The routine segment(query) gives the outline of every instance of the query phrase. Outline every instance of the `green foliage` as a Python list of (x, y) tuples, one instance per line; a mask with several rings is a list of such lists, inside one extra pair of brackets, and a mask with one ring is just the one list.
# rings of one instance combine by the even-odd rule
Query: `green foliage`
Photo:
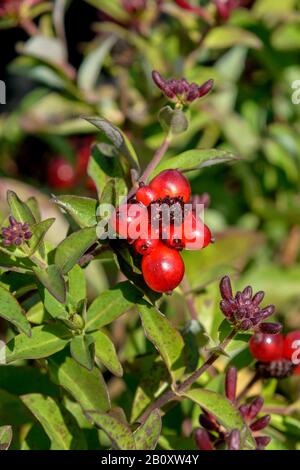
[[(76, 52), (62, 28), (69, 2), (39, 2), (11, 13), (1, 13), (0, 29), (21, 27), (31, 36), (16, 45), (16, 56), (7, 69), (18, 89), (13, 105), (0, 118), (0, 450), (75, 450), (79, 449), (164, 450), (195, 450), (194, 430), (199, 426), (199, 413), (204, 410), (218, 421), (225, 435), (239, 429), (242, 449), (253, 450), (256, 446), (251, 429), (237, 408), (242, 401), (233, 402), (224, 397), (224, 376), (229, 366), (235, 366), (245, 386), (254, 376), (254, 360), (247, 345), (252, 332), (238, 334), (223, 348), (232, 328), (220, 310), (219, 280), (229, 274), (238, 290), (249, 284), (256, 290), (266, 290), (266, 303), (276, 304), (275, 320), (282, 321), (285, 331), (297, 328), (300, 308), (299, 282), (300, 224), (299, 197), (300, 166), (299, 111), (299, 0), (257, 0), (231, 12), (226, 20), (209, 1), (202, 2), (204, 18), (180, 8), (174, 1), (147, 0), (144, 10), (132, 14), (121, 0), (87, 0), (71, 6), (85, 12), (87, 2), (94, 13), (91, 41), (80, 40), (80, 50)], [(140, 257), (129, 242), (101, 239), (99, 235), (110, 214), (100, 212), (105, 203), (115, 207), (134, 196), (139, 184), (167, 169), (178, 169), (189, 179), (193, 195), (209, 194), (211, 201), (204, 213), (204, 221), (211, 229), (216, 242), (203, 250), (182, 252), (185, 268), (185, 279), (170, 296), (151, 291), (142, 278)], [(271, 422), (265, 433), (273, 438), (267, 449), (300, 450), (299, 379), (293, 376), (285, 379), (260, 380), (246, 395), (246, 399), (260, 392), (271, 412)], [(180, 96), (165, 96), (154, 84), (150, 74), (155, 68), (166, 80), (184, 78), (199, 85), (213, 78), (213, 92), (183, 107)], [(74, 170), (73, 188), (51, 187), (47, 165), (58, 156), (66, 161)], [(32, 237), (18, 246), (2, 243), (10, 215), (29, 226)], [(185, 388), (179, 387), (207, 362), (211, 365)], [(74, 55), (82, 59), (76, 70), (68, 61)], [(29, 78), (33, 90), (21, 94)], [(91, 33), (79, 30), (86, 39)]]

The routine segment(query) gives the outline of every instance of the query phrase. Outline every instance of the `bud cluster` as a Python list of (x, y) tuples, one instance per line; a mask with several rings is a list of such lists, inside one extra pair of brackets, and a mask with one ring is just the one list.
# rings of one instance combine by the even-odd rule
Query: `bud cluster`
[(10, 225), (6, 228), (2, 228), (2, 243), (5, 247), (9, 247), (13, 245), (15, 246), (19, 246), (23, 244), (23, 242), (28, 240), (32, 237), (32, 233), (29, 228), (29, 224), (27, 223), (22, 224), (22, 223), (16, 221), (16, 220), (12, 215), (9, 218)]
[(275, 312), (275, 305), (269, 305), (262, 309), (259, 305), (262, 301), (264, 297), (264, 291), (259, 291), (254, 296), (251, 286), (247, 286), (242, 292), (239, 291), (233, 296), (230, 278), (226, 276), (221, 279), (220, 286), (220, 291), (222, 298), (220, 305), (222, 311), (229, 322), (236, 328), (242, 331), (245, 331), (253, 329), (274, 334), (278, 333), (281, 329), (281, 325), (274, 323), (261, 323)]
[(185, 78), (177, 79), (172, 78), (172, 79), (167, 80), (162, 77), (159, 72), (153, 70), (152, 75), (153, 81), (168, 99), (181, 105), (187, 105), (191, 103), (197, 99), (206, 95), (210, 92), (213, 86), (213, 80), (211, 79), (207, 81), (200, 86), (195, 83), (189, 83)]

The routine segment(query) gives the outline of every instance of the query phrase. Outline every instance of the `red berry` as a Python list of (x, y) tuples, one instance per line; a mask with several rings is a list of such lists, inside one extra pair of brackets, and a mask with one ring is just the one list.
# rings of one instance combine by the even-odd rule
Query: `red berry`
[(147, 238), (148, 218), (148, 212), (146, 207), (139, 204), (124, 204), (118, 208), (112, 216), (110, 222), (112, 227), (116, 233), (125, 238), (133, 240), (143, 237)]
[(145, 282), (151, 289), (157, 292), (169, 292), (176, 288), (182, 280), (184, 273), (184, 264), (179, 252), (168, 247), (162, 243), (158, 243), (157, 247), (153, 249), (150, 253), (144, 256), (142, 260), (142, 271)]
[(145, 238), (145, 239), (140, 238), (134, 242), (134, 248), (136, 252), (142, 255), (146, 255), (148, 254), (160, 243), (158, 239)]
[(293, 371), (292, 375), (300, 375), (300, 364), (296, 366)]
[(191, 250), (199, 250), (206, 247), (211, 241), (211, 233), (208, 227), (201, 220), (197, 218), (193, 212), (189, 212), (185, 217), (183, 225), (177, 226), (170, 226), (169, 231), (169, 235), (167, 241), (167, 245), (173, 248), (177, 249), (181, 248)]
[(294, 331), (287, 334), (284, 340), (284, 351), (283, 353), (285, 358), (294, 362), (294, 359), (299, 360), (300, 360), (300, 331)]
[(136, 200), (143, 204), (143, 205), (147, 206), (158, 198), (155, 191), (150, 188), (150, 186), (146, 185), (142, 186), (137, 190), (137, 191), (135, 196)]
[(163, 198), (168, 196), (173, 198), (177, 198), (181, 197), (186, 204), (190, 200), (191, 190), (189, 182), (183, 174), (176, 170), (165, 170), (160, 173), (155, 177), (152, 180), (149, 185), (152, 190), (157, 194), (158, 198)]
[(73, 143), (76, 150), (76, 175), (79, 177), (86, 176), (89, 160), (91, 153), (91, 145), (93, 141), (93, 136), (86, 136), (88, 137), (74, 139), (74, 143)]
[(94, 181), (91, 177), (88, 177), (86, 181), (86, 188), (90, 190), (95, 192), (97, 191), (97, 187)]
[(49, 185), (55, 188), (64, 189), (69, 189), (73, 187), (75, 183), (75, 173), (73, 168), (71, 164), (64, 158), (59, 157), (50, 161), (49, 163), (47, 172), (48, 176), (48, 181)]
[(283, 335), (279, 334), (271, 335), (272, 334), (257, 333), (252, 336), (249, 342), (250, 351), (253, 357), (262, 362), (270, 362), (274, 360), (282, 359), (283, 355), (283, 350), (284, 340)]

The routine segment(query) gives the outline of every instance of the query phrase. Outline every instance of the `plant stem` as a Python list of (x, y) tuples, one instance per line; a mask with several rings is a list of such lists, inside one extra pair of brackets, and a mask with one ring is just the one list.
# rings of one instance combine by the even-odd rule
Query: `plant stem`
[[(169, 133), (164, 139), (161, 145), (154, 154), (153, 158), (152, 159), (145, 169), (143, 173), (139, 179), (140, 182), (145, 182), (160, 162), (165, 154), (169, 146), (171, 141), (171, 137)], [(130, 199), (135, 193), (137, 188), (133, 186), (129, 192), (126, 199)]]
[[(148, 417), (155, 409), (159, 409), (168, 403), (172, 401), (180, 400), (182, 398), (178, 395), (185, 391), (205, 372), (209, 369), (214, 362), (218, 359), (219, 355), (217, 352), (213, 352), (208, 358), (202, 366), (198, 369), (181, 384), (177, 387), (176, 391), (169, 389), (165, 392), (153, 403), (146, 409), (139, 419), (139, 423), (144, 423)], [(219, 346), (221, 349), (225, 349), (232, 339), (233, 339), (237, 332), (234, 328)]]
[(157, 150), (154, 155), (153, 158), (144, 171), (140, 178), (140, 181), (146, 182), (146, 181), (151, 174), (158, 165), (162, 159), (169, 147), (171, 139), (170, 135), (168, 134), (164, 139), (161, 145)]
[(39, 34), (39, 30), (35, 23), (33, 21), (28, 18), (25, 19), (25, 18), (20, 21), (20, 25), (26, 33), (30, 36), (35, 36)]

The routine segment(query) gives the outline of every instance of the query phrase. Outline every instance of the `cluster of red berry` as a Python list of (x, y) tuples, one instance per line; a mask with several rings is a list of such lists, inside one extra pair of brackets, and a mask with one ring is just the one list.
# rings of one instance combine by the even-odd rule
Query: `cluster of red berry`
[(258, 333), (252, 336), (249, 343), (250, 352), (254, 358), (263, 363), (271, 363), (274, 361), (286, 360), (291, 362), (293, 366), (293, 375), (300, 375), (300, 364), (296, 365), (296, 361), (300, 359), (300, 331), (294, 331), (289, 333), (285, 336), (281, 334), (276, 334), (274, 335), (270, 334)]
[[(152, 179), (149, 185), (141, 184), (134, 197), (117, 209), (111, 220), (111, 225), (114, 231), (133, 245), (135, 252), (142, 255), (141, 269), (146, 284), (153, 290), (157, 292), (170, 292), (178, 286), (184, 276), (184, 264), (179, 252), (183, 249), (200, 249), (206, 247), (212, 240), (210, 230), (196, 214), (191, 205), (187, 204), (190, 200), (191, 192), (189, 183), (183, 174), (176, 170), (165, 170)], [(169, 207), (173, 212), (169, 212), (167, 222), (163, 218), (162, 207)]]
[(48, 184), (53, 188), (63, 190), (73, 189), (80, 181), (84, 180), (86, 189), (95, 190), (95, 185), (93, 181), (90, 177), (87, 177), (87, 168), (90, 155), (90, 146), (92, 142), (92, 137), (89, 136), (82, 139), (75, 138), (72, 143), (76, 152), (76, 163), (74, 166), (64, 156), (57, 156), (50, 160), (47, 170), (47, 176)]

